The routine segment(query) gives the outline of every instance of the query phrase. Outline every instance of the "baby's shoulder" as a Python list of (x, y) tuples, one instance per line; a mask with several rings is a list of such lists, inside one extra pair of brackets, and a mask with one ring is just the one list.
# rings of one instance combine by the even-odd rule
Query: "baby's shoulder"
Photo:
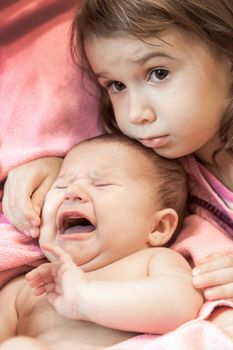
[(155, 248), (151, 248), (151, 255), (149, 260), (148, 261), (148, 270), (150, 274), (160, 274), (165, 273), (171, 274), (186, 274), (190, 275), (191, 269), (190, 265), (187, 261), (182, 255), (170, 248), (164, 247)]

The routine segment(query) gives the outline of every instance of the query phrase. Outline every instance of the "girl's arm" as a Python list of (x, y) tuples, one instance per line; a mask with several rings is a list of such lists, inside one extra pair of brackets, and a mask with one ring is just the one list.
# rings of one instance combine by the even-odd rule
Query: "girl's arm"
[(59, 262), (42, 265), (28, 274), (27, 278), (36, 295), (46, 293), (48, 299), (59, 313), (68, 318), (90, 321), (106, 327), (128, 331), (163, 334), (196, 317), (203, 302), (202, 295), (192, 287), (191, 270), (185, 260), (177, 253), (167, 248), (154, 249), (155, 254), (151, 258), (148, 264), (148, 275), (136, 280), (106, 281), (88, 281), (83, 271), (75, 265), (71, 258), (59, 248), (43, 246), (59, 258)]
[(60, 169), (62, 163), (62, 159), (57, 157), (48, 157), (31, 161), (21, 165), (10, 171), (4, 187), (2, 207), (5, 215), (12, 224), (20, 231), (29, 236), (36, 237), (39, 235), (40, 216), (44, 200), (46, 194), (57, 175)]

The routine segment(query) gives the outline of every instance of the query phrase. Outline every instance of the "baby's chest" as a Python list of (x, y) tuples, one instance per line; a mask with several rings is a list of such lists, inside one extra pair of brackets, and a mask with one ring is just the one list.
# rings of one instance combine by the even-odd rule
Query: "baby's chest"
[(40, 297), (36, 297), (29, 293), (25, 299), (24, 306), (25, 307), (21, 307), (18, 315), (19, 319), (18, 320), (17, 335), (25, 335), (33, 337), (37, 337), (47, 333), (53, 330), (54, 337), (56, 332), (59, 334), (60, 331), (69, 326), (73, 321), (68, 320), (59, 315), (48, 302), (44, 296)]
[(17, 333), (17, 335), (24, 335), (36, 338), (51, 348), (51, 350), (58, 350), (66, 348), (70, 350), (85, 349), (101, 349), (125, 340), (135, 335), (130, 333), (114, 330), (102, 327), (90, 322), (69, 320), (59, 315), (47, 301), (45, 297), (35, 297), (33, 296), (27, 299), (27, 306), (20, 312)]

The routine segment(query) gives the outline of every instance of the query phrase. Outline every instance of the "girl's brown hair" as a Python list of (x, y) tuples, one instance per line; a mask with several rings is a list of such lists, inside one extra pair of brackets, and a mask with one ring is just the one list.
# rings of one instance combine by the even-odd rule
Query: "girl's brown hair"
[[(142, 40), (146, 38), (154, 36), (172, 26), (175, 26), (189, 34), (197, 37), (208, 45), (216, 55), (225, 55), (230, 61), (233, 68), (233, 0), (84, 0), (81, 10), (77, 11), (72, 27), (71, 43), (73, 55), (82, 67), (91, 71), (85, 56), (84, 43), (87, 37), (92, 35), (109, 38), (119, 37), (126, 34), (133, 35)], [(229, 106), (223, 117), (222, 124), (220, 127), (220, 137), (225, 149), (233, 150), (233, 93), (229, 100)], [(103, 118), (104, 124), (107, 131), (119, 131), (114, 117), (114, 113), (109, 99), (106, 92), (102, 89), (101, 117)]]

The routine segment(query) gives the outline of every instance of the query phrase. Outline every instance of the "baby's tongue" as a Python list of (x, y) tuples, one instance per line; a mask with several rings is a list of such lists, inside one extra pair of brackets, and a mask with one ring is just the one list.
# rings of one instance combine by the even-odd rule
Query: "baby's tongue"
[(64, 231), (66, 232), (63, 233), (67, 234), (82, 233), (87, 233), (91, 232), (95, 230), (95, 226), (94, 226), (90, 224), (88, 225), (76, 225), (71, 227)]

